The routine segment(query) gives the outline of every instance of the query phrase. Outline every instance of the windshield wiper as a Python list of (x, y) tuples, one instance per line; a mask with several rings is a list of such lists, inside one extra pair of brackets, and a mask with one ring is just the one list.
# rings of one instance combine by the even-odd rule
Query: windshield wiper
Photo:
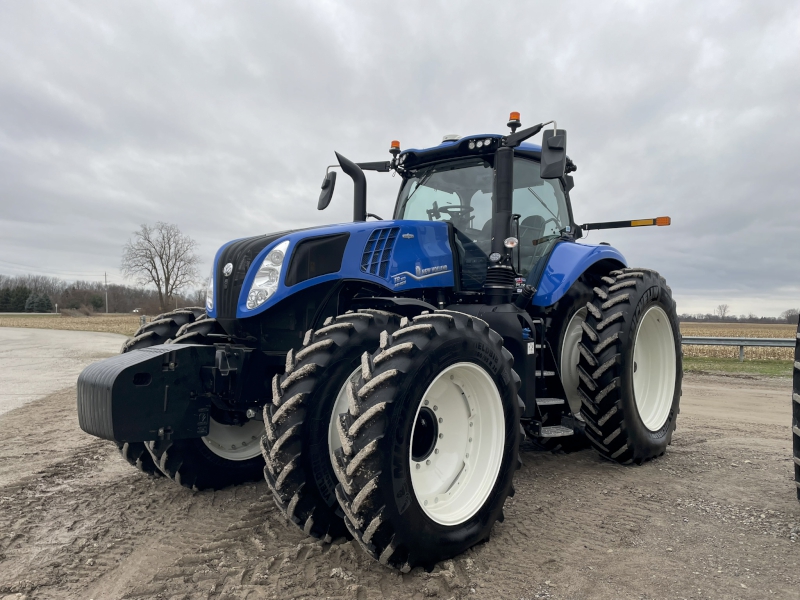
[(544, 202), (532, 188), (533, 187), (528, 187), (527, 189), (533, 194), (542, 205), (556, 220), (556, 221), (560, 221), (559, 217), (549, 209), (549, 208)]
[(557, 238), (570, 239), (569, 237), (565, 235), (567, 232), (567, 226), (556, 233), (545, 236), (533, 241), (532, 245), (536, 246), (547, 241), (550, 241)]
[(420, 178), (416, 186), (412, 192), (406, 197), (404, 204), (408, 202), (410, 199), (435, 172), (431, 170)]

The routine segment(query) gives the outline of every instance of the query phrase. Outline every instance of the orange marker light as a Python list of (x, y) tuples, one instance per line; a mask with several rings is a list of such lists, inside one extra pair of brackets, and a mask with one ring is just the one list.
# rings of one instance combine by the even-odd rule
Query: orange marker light
[(393, 140), (391, 143), (391, 148), (393, 149), (395, 148), (400, 149), (400, 142), (397, 140)]
[(520, 120), (520, 113), (518, 112), (511, 112), (510, 115), (509, 120), (512, 121), (516, 121)]
[(671, 225), (671, 218), (667, 216), (663, 216), (665, 217), (660, 217), (656, 218), (656, 225), (659, 226), (667, 226)]

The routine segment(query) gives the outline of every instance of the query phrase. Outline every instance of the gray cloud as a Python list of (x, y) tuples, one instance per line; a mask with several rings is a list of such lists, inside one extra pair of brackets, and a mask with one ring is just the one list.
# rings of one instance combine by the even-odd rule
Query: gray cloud
[[(433, 145), (446, 133), (503, 132), (508, 111), (521, 110), (525, 124), (556, 118), (569, 132), (569, 152), (579, 166), (573, 198), (576, 218), (585, 221), (672, 215), (672, 228), (593, 233), (589, 241), (612, 241), (633, 263), (660, 269), (675, 290), (681, 311), (707, 311), (724, 301), (738, 313), (774, 314), (800, 303), (800, 220), (794, 217), (800, 176), (794, 163), (800, 152), (800, 6), (777, 1), (698, 3), (456, 3), (409, 2), (397, 4), (309, 2), (293, 3), (4, 3), (0, 9), (0, 273), (37, 272), (74, 278), (110, 272), (116, 281), (122, 245), (139, 223), (167, 219), (198, 240), (208, 265), (217, 247), (231, 238), (286, 228), (345, 221), (350, 217), (350, 189), (343, 180), (330, 208), (322, 214), (314, 210), (319, 183), (335, 149), (356, 160), (384, 160), (390, 139), (400, 139), (404, 147)], [(390, 215), (399, 179), (370, 174), (370, 211)]]

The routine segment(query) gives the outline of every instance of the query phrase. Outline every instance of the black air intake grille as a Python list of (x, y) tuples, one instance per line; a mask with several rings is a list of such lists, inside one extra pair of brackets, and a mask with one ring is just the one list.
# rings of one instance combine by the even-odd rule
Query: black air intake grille
[(341, 268), (343, 256), (350, 234), (344, 233), (333, 235), (306, 239), (298, 243), (293, 250), (285, 281), (287, 287), (323, 275), (338, 272)]
[(381, 277), (386, 277), (388, 270), (389, 261), (399, 233), (399, 227), (385, 228), (375, 229), (370, 236), (363, 253), (361, 263), (361, 271), (367, 273)]

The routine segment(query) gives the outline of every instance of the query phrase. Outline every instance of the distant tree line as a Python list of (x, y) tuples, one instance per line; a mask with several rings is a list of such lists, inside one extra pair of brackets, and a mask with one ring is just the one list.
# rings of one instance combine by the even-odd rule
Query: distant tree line
[[(788, 309), (784, 311), (777, 317), (759, 317), (752, 313), (745, 315), (736, 315), (728, 314), (727, 305), (721, 305), (714, 313), (682, 314), (678, 317), (680, 322), (739, 323), (778, 324), (798, 324), (799, 309)], [(722, 306), (726, 310), (719, 310)]]
[[(8, 276), (0, 274), (0, 312), (53, 312), (57, 304), (58, 311), (73, 310), (88, 314), (95, 312), (105, 312), (106, 289), (103, 283), (83, 281), (68, 282), (59, 278), (38, 275)], [(156, 291), (149, 288), (112, 284), (108, 286), (108, 312), (120, 313), (131, 312), (137, 308), (145, 314), (155, 315), (160, 312), (161, 302)], [(177, 295), (171, 299), (173, 303), (177, 300), (178, 306), (203, 306), (205, 301), (205, 290), (198, 290), (187, 294)]]

